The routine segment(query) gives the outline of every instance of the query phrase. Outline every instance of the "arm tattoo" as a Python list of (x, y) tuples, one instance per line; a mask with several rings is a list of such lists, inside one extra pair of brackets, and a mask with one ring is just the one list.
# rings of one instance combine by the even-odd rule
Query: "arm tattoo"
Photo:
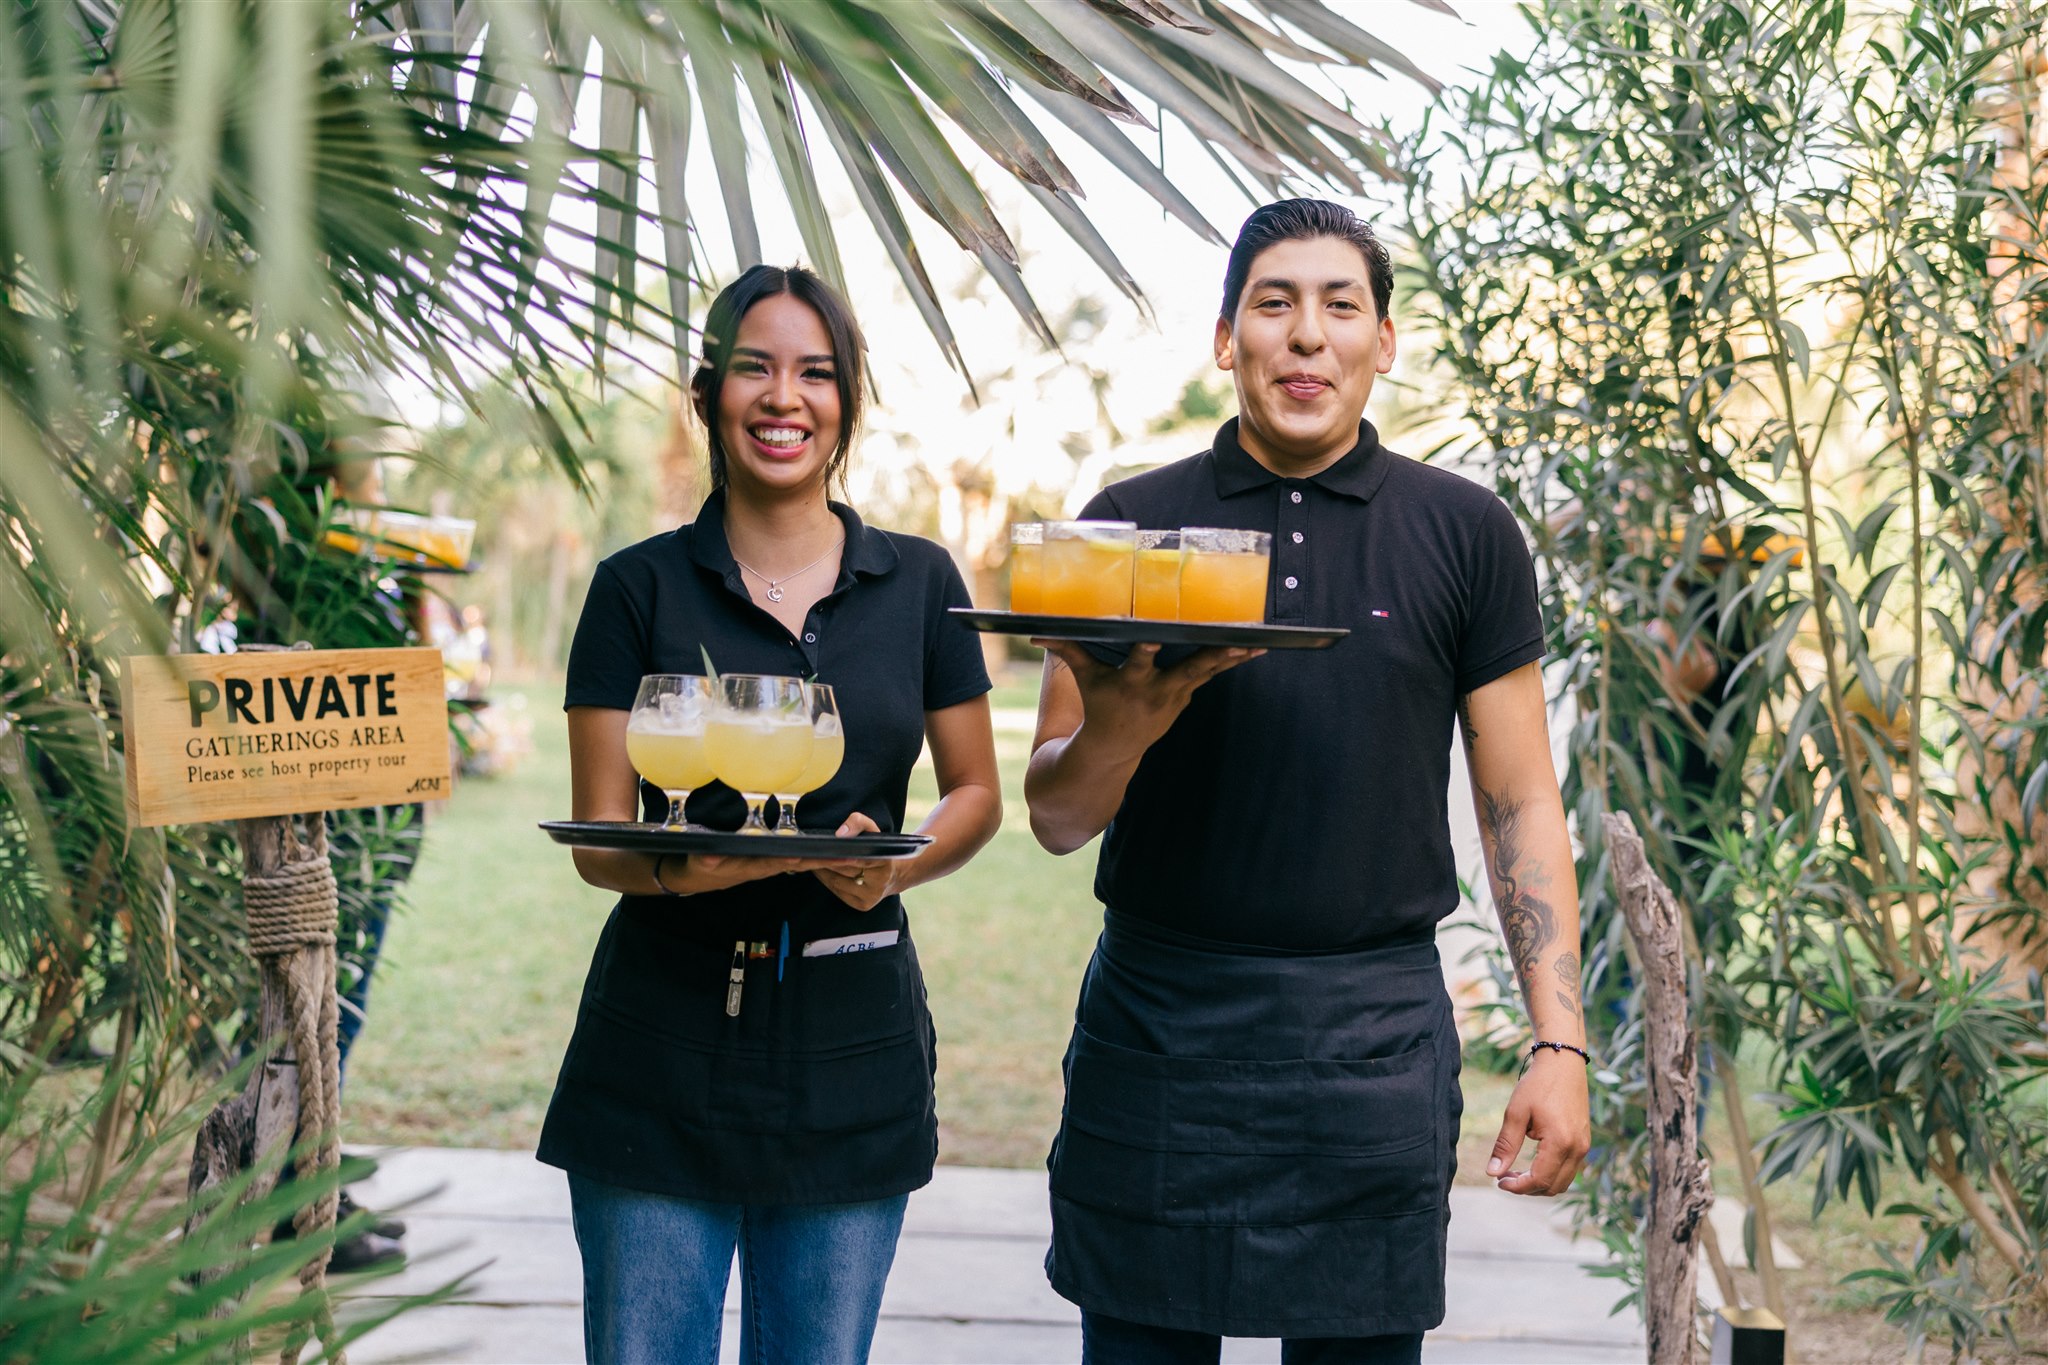
[(1576, 953), (1565, 951), (1555, 962), (1554, 969), (1561, 988), (1555, 993), (1559, 1003), (1575, 1018), (1581, 1014), (1580, 962)]
[(1457, 708), (1460, 721), (1463, 741), (1468, 754), (1477, 739), (1477, 732), (1472, 718), (1471, 707), (1471, 693), (1466, 693), (1459, 697)]
[[(1497, 911), (1526, 1001), (1532, 1001), (1537, 979), (1537, 970), (1556, 938), (1556, 914), (1539, 892), (1541, 888), (1541, 867), (1525, 867), (1521, 801), (1477, 788), (1483, 828), (1492, 846)], [(1577, 995), (1576, 956), (1568, 953), (1572, 960), (1573, 994)]]

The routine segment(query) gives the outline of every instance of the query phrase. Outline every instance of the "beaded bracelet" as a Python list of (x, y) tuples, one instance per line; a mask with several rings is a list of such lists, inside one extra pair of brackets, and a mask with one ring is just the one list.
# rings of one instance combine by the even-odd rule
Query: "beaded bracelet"
[(1569, 1044), (1539, 1040), (1532, 1043), (1528, 1056), (1532, 1059), (1538, 1050), (1546, 1049), (1576, 1054), (1590, 1067), (1590, 1057), (1586, 1050)]

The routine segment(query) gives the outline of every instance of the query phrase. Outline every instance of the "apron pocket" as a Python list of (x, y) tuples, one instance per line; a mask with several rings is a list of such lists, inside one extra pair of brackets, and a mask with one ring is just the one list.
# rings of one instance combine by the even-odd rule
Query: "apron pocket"
[(808, 958), (793, 955), (786, 964), (786, 980), (774, 983), (772, 965), (764, 970), (766, 991), (774, 992), (776, 1029), (805, 1049), (853, 1049), (855, 1045), (893, 1043), (922, 1031), (926, 1017), (922, 980), (914, 949), (906, 933), (899, 943), (856, 953)]
[(579, 1020), (572, 1058), (564, 1072), (580, 1084), (596, 1087), (642, 1111), (697, 1126), (763, 1133), (783, 1132), (789, 1127), (788, 1056), (755, 1050), (740, 1050), (648, 1031), (640, 1021), (619, 1016), (602, 1002), (587, 1002)]
[(1068, 1103), (1050, 1174), (1053, 1193), (1079, 1204), (1164, 1223), (1266, 1224), (1393, 1216), (1442, 1206), (1444, 1168), (1436, 1144), (1443, 1101), (1437, 1076), (1435, 1038), (1395, 1056), (1365, 1060), (1293, 1059), (1265, 1061), (1172, 1057), (1109, 1044), (1078, 1027), (1067, 1060)]
[(791, 1059), (790, 1109), (793, 1130), (808, 1133), (849, 1132), (885, 1126), (928, 1115), (932, 1108), (932, 1071), (928, 1051), (917, 1037), (907, 1037), (895, 1042), (832, 1057), (803, 1057)]
[(706, 1048), (668, 1040), (653, 1040), (591, 1008), (578, 1027), (574, 1078), (631, 1102), (635, 1107), (701, 1128), (766, 1135), (858, 1131), (930, 1115), (932, 1105), (932, 1062), (928, 1037), (909, 1034), (888, 1042), (822, 1052), (790, 1052), (737, 1047)]

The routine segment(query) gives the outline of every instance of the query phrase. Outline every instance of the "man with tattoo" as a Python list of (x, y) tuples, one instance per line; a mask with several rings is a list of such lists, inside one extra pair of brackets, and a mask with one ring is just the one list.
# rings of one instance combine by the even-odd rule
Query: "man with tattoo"
[(1051, 642), (1026, 792), (1035, 837), (1062, 855), (1104, 834), (1095, 886), (1106, 917), (1076, 1010), (1062, 1125), (1049, 1159), (1055, 1233), (1046, 1266), (1054, 1288), (1083, 1309), (1084, 1359), (1102, 1365), (1218, 1360), (1221, 1336), (1281, 1336), (1286, 1362), (1413, 1362), (1444, 1313), (1445, 1238), (1459, 1118), (1458, 1045), (1433, 934), (1460, 901), (1446, 809), (1453, 727), (1462, 729), (1500, 921), (1517, 970), (1535, 1041), (1498, 1132), (1487, 1172), (1515, 1195), (1557, 1195), (1570, 1185), (1590, 1141), (1573, 864), (1547, 737), (1534, 571), (1518, 525), (1488, 489), (1386, 450), (1363, 415), (1375, 378), (1393, 364), (1392, 267), (1370, 227), (1336, 204), (1292, 199), (1255, 211), (1230, 252), (1214, 350), (1240, 401), (1206, 452), (1104, 489), (1083, 515), (1165, 529), (1198, 524), (1272, 533), (1269, 621), (1349, 627), (1350, 636), (1326, 651), (1203, 650), (1174, 662), (1147, 645), (1112, 663), (1074, 644)]

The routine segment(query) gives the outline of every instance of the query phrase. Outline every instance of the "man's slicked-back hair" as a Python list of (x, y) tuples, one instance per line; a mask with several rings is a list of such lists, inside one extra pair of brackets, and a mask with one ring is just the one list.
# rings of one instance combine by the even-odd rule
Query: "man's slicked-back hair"
[(1390, 256), (1369, 223), (1341, 205), (1322, 200), (1299, 198), (1268, 203), (1253, 212), (1244, 222), (1230, 252), (1225, 275), (1221, 317), (1232, 324), (1255, 259), (1264, 250), (1280, 242), (1328, 237), (1348, 242), (1359, 250), (1365, 262), (1379, 320), (1388, 318), (1394, 279)]
[(789, 293), (818, 313), (831, 340), (836, 381), (841, 404), (841, 441), (828, 460), (825, 477), (845, 488), (845, 466), (858, 432), (865, 406), (865, 340), (849, 306), (833, 288), (813, 272), (801, 266), (778, 267), (761, 264), (750, 267), (718, 294), (708, 309), (702, 335), (702, 359), (690, 382), (694, 406), (707, 431), (710, 483), (715, 490), (725, 487), (727, 461), (717, 424), (718, 400), (737, 345), (740, 322), (754, 306), (767, 298)]

